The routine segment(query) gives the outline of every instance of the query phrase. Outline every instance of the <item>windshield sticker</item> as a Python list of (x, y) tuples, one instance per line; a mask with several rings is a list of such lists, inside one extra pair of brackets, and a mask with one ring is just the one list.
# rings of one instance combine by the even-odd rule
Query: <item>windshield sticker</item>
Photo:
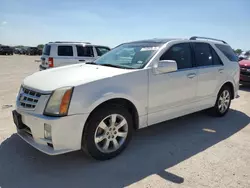
[(140, 51), (154, 51), (159, 49), (159, 47), (144, 47), (143, 49), (142, 47)]

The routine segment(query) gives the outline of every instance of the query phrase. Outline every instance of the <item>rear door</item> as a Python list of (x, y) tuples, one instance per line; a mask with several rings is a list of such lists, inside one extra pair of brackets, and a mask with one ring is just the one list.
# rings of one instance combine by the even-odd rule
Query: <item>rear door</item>
[(195, 59), (198, 72), (197, 98), (199, 100), (205, 99), (207, 98), (208, 99), (214, 96), (217, 90), (217, 87), (222, 84), (223, 81), (225, 76), (224, 69), (222, 62), (217, 54), (210, 44), (206, 43), (198, 42), (194, 42), (196, 43), (192, 43), (194, 51)]
[(77, 63), (75, 58), (74, 57), (74, 50), (72, 45), (59, 45), (57, 46), (56, 55), (58, 55), (54, 57), (54, 67), (56, 67), (68, 65)]
[(93, 46), (86, 46), (80, 45), (76, 45), (76, 62), (78, 63), (82, 63), (91, 62), (95, 60), (93, 48)]

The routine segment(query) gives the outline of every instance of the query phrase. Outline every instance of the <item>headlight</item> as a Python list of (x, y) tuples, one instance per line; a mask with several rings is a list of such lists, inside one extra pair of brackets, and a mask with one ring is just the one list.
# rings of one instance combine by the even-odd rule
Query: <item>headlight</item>
[(64, 116), (68, 114), (68, 109), (70, 104), (71, 98), (73, 91), (73, 87), (63, 87), (65, 88), (56, 89), (52, 94), (45, 108), (44, 114), (46, 115), (57, 116)]

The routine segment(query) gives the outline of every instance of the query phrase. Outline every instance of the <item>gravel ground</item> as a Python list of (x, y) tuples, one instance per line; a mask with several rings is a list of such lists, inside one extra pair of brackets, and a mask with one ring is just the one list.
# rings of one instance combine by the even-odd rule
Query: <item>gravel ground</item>
[(123, 187), (142, 187), (146, 188), (157, 187), (173, 187), (196, 188), (219, 187), (232, 188), (239, 187), (250, 188), (250, 87), (242, 87), (239, 93), (240, 98), (233, 101), (230, 112), (224, 118), (215, 118), (208, 116), (204, 113), (197, 113), (153, 126), (137, 131), (129, 147), (121, 155), (114, 159), (103, 162), (96, 161), (88, 157), (82, 152), (74, 152), (58, 156), (48, 156), (38, 151), (27, 144), (17, 136), (10, 112), (14, 109), (16, 93), (18, 92), (22, 79), (27, 76), (38, 70), (38, 64), (33, 61), (40, 58), (37, 55), (32, 57), (15, 55), (13, 56), (0, 56), (0, 145), (0, 188), (18, 187), (22, 187), (26, 188), (31, 187), (41, 188), (48, 187), (104, 187), (110, 188)]

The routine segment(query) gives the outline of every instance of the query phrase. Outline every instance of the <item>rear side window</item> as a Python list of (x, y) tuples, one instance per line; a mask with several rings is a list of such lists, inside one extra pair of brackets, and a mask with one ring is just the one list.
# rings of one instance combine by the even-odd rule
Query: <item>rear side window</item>
[(46, 44), (43, 49), (42, 55), (43, 54), (44, 55), (48, 55), (49, 57), (50, 53), (51, 46)]
[(93, 52), (93, 48), (90, 46), (84, 46), (78, 45), (76, 46), (77, 50), (77, 55), (81, 57), (93, 57), (94, 56)]
[(196, 65), (199, 66), (206, 66), (213, 65), (212, 52), (209, 45), (205, 43), (195, 43), (193, 44), (194, 48), (194, 52), (196, 61)]
[(210, 46), (212, 52), (213, 64), (214, 65), (223, 65), (223, 64), (220, 58), (213, 48)]
[(178, 44), (174, 45), (161, 56), (160, 60), (175, 60), (177, 64), (178, 69), (181, 69), (192, 68), (192, 59), (190, 45), (189, 43), (180, 43), (182, 44)]
[(58, 56), (73, 56), (73, 50), (72, 46), (58, 46)]
[(238, 61), (238, 59), (236, 55), (230, 46), (226, 45), (219, 44), (215, 44), (215, 45), (227, 58), (231, 61)]
[(101, 56), (109, 51), (110, 51), (110, 49), (106, 47), (98, 46), (96, 46), (97, 55), (100, 56)]

